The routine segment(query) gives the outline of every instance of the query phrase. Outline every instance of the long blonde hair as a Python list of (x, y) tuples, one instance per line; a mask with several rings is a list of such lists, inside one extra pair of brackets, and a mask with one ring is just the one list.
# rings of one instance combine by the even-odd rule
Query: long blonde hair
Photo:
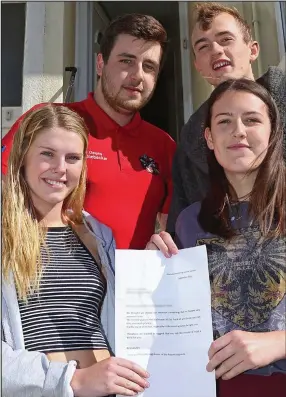
[(41, 249), (44, 245), (45, 233), (44, 229), (39, 223), (38, 216), (30, 195), (30, 190), (24, 176), (23, 164), (28, 151), (36, 136), (44, 130), (59, 127), (77, 133), (81, 137), (84, 144), (83, 165), (78, 185), (64, 200), (62, 208), (62, 217), (67, 224), (76, 225), (83, 223), (82, 212), (86, 186), (86, 155), (88, 140), (88, 132), (83, 120), (78, 114), (64, 106), (49, 104), (26, 113), (14, 137), (12, 149), (9, 156), (8, 171), (2, 193), (2, 267), (4, 279), (8, 280), (12, 271), (19, 298), (27, 301), (27, 296), (38, 290), (42, 271), (41, 254)]

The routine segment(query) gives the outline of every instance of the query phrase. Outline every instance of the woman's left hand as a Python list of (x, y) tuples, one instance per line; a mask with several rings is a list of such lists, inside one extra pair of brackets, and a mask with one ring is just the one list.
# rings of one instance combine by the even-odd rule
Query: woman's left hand
[(207, 366), (207, 371), (211, 372), (216, 369), (216, 379), (221, 377), (225, 380), (230, 379), (248, 370), (260, 368), (280, 359), (283, 359), (285, 354), (285, 331), (275, 331), (263, 333), (258, 333), (234, 330), (217, 339), (212, 343), (208, 353), (210, 361)]
[(163, 253), (165, 257), (170, 258), (174, 253), (174, 255), (178, 253), (178, 249), (172, 238), (170, 234), (164, 231), (163, 231), (158, 234), (153, 234), (150, 239), (150, 240), (147, 244), (145, 249), (148, 250), (159, 250)]

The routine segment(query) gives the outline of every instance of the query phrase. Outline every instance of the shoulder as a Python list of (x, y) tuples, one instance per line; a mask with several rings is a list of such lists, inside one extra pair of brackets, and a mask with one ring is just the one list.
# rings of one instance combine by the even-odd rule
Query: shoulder
[(181, 139), (185, 139), (187, 135), (192, 134), (192, 138), (194, 134), (196, 135), (200, 135), (204, 128), (204, 125), (206, 117), (208, 105), (208, 100), (206, 100), (190, 117), (187, 123), (183, 126), (181, 134)]
[(177, 219), (175, 229), (175, 233), (182, 247), (182, 248), (186, 248), (191, 247), (196, 245), (197, 236), (201, 233), (201, 228), (198, 222), (198, 215), (200, 211), (201, 206), (201, 202), (195, 202), (189, 206), (184, 209), (179, 215)]
[(89, 227), (90, 231), (92, 231), (97, 239), (100, 240), (100, 241), (104, 248), (106, 245), (109, 246), (113, 243), (114, 239), (113, 238), (113, 234), (111, 228), (102, 223), (85, 211), (83, 211), (84, 220), (88, 227)]
[(163, 142), (170, 143), (175, 145), (175, 143), (173, 139), (167, 132), (156, 126), (142, 119), (141, 124), (141, 129), (144, 130), (144, 134), (152, 135), (152, 137)]
[(285, 91), (286, 73), (280, 67), (276, 66), (270, 66), (265, 74), (263, 74), (259, 79), (258, 77), (257, 82), (265, 87), (271, 94), (280, 91), (284, 93), (285, 93)]
[(262, 76), (257, 81), (267, 89), (271, 95), (275, 102), (278, 108), (285, 136), (286, 132), (286, 110), (285, 106), (286, 100), (286, 73), (280, 68), (276, 66), (270, 66), (267, 72)]
[(200, 211), (201, 207), (201, 202), (199, 201), (192, 204), (187, 207), (179, 214), (178, 218), (177, 223), (187, 223), (191, 220), (196, 220), (197, 222), (197, 217)]
[(88, 113), (87, 109), (86, 111), (85, 102), (87, 100), (83, 100), (83, 101), (74, 102), (66, 103), (54, 103), (54, 105), (59, 106), (64, 106), (72, 110), (77, 113), (81, 116), (83, 117), (85, 113)]
[(141, 138), (140, 143), (146, 150), (150, 151), (151, 155), (160, 165), (165, 175), (170, 173), (171, 166), (176, 149), (176, 143), (173, 139), (168, 133), (161, 129), (149, 123), (142, 119), (141, 126)]

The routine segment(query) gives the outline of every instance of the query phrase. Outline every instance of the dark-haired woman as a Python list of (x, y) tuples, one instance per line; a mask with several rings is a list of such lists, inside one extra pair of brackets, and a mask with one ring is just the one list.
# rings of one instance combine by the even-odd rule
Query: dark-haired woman
[[(215, 370), (218, 381), (218, 397), (281, 397), (285, 395), (286, 381), (285, 285), (286, 281), (286, 177), (282, 146), (283, 134), (279, 122), (279, 115), (274, 102), (268, 92), (258, 84), (250, 80), (242, 79), (223, 82), (213, 92), (209, 100), (209, 109), (206, 123), (205, 136), (209, 150), (209, 165), (211, 184), (209, 192), (203, 201), (192, 204), (181, 213), (176, 224), (176, 239), (179, 248), (187, 248), (203, 244), (207, 246), (212, 297), (212, 308), (214, 335), (214, 340), (209, 350), (208, 371)], [(177, 252), (177, 247), (166, 232), (159, 235), (153, 235), (148, 245), (149, 249), (159, 249), (168, 256)]]

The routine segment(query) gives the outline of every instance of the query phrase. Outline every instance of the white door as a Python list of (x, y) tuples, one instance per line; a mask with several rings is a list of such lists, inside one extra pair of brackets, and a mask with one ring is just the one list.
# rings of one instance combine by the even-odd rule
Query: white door
[(102, 34), (109, 22), (109, 20), (102, 8), (97, 2), (77, 1), (76, 4), (76, 35), (75, 58), (75, 65), (78, 69), (75, 84), (75, 101), (79, 101), (85, 99), (89, 91), (93, 91), (96, 86), (96, 56), (99, 50), (99, 43)]

